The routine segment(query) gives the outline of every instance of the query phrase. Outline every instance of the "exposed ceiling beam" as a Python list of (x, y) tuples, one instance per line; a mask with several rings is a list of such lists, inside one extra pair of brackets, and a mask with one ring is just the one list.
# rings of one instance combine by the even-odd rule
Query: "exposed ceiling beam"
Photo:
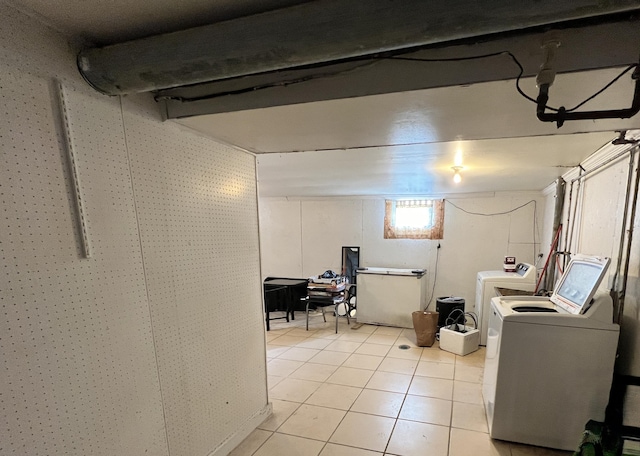
[[(156, 95), (166, 118), (178, 118), (329, 100), (470, 84), (516, 78), (519, 72), (517, 64), (505, 53), (490, 58), (473, 60), (430, 62), (402, 61), (380, 54), (367, 59), (272, 72), (157, 91)], [(609, 23), (593, 24), (574, 24), (570, 27), (554, 30), (554, 34), (561, 42), (554, 66), (558, 73), (563, 73), (625, 66), (637, 62), (640, 49), (640, 18), (634, 17)], [(494, 54), (509, 50), (523, 66), (523, 77), (535, 75), (543, 60), (541, 44), (546, 36), (543, 30), (530, 30), (523, 33), (493, 36), (452, 45), (440, 45), (402, 55), (402, 57), (425, 59), (451, 59)]]
[(101, 92), (112, 95), (151, 91), (357, 57), (367, 55), (568, 21), (635, 10), (640, 7), (638, 0), (573, 0), (569, 1), (543, 0), (522, 3), (509, 0), (478, 1), (474, 0), (427, 1), (421, 0), (369, 0), (365, 2), (338, 0), (320, 0), (291, 7), (196, 28), (84, 51), (78, 55), (79, 69), (88, 83)]

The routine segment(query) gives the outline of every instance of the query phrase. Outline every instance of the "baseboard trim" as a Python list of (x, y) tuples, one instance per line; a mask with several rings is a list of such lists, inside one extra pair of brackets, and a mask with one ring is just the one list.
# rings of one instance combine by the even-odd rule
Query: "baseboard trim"
[(208, 455), (209, 456), (226, 456), (236, 447), (267, 418), (272, 414), (273, 409), (271, 403), (267, 403), (264, 408), (263, 408), (255, 414), (248, 420), (233, 434)]

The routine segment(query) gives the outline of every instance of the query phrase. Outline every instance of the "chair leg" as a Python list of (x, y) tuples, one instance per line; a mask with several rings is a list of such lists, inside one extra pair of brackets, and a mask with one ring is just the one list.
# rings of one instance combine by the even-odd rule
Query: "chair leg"
[(322, 314), (324, 322), (326, 323), (325, 308), (324, 306), (321, 307), (322, 311)]
[(309, 301), (307, 298), (306, 305), (306, 329), (308, 332), (309, 326)]

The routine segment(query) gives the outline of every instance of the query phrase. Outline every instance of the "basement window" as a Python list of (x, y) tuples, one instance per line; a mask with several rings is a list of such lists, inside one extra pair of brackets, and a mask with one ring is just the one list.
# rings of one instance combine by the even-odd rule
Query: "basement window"
[(443, 239), (444, 208), (444, 200), (385, 200), (384, 239)]

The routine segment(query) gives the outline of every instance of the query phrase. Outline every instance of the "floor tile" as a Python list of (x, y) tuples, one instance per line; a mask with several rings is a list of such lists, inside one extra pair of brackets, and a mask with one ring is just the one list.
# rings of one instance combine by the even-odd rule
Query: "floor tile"
[[(341, 334), (340, 333), (336, 334), (334, 329), (326, 329), (324, 330), (320, 330), (310, 336), (310, 337), (315, 338), (321, 338), (330, 340), (334, 340), (339, 338)], [(332, 323), (334, 328), (335, 328), (335, 323), (336, 322)]]
[(274, 339), (281, 336), (283, 334), (273, 333), (272, 331), (268, 331), (265, 335), (265, 338), (267, 342), (268, 343)]
[(402, 328), (383, 326), (379, 326), (374, 332), (374, 334), (378, 334), (394, 336), (399, 336), (403, 332)]
[(471, 353), (464, 356), (456, 356), (456, 364), (464, 365), (483, 368), (485, 363), (486, 349), (485, 347), (481, 347), (476, 351)]
[(324, 350), (319, 353), (309, 360), (309, 362), (321, 364), (327, 364), (337, 366), (341, 365), (347, 360), (350, 355), (349, 353), (339, 352), (335, 352)]
[(269, 375), (280, 376), (285, 377), (289, 375), (304, 364), (304, 363), (300, 361), (286, 360), (282, 360), (277, 358), (268, 361), (267, 368)]
[(354, 352), (358, 354), (363, 354), (379, 356), (385, 356), (389, 352), (392, 347), (387, 345), (383, 345), (370, 343), (365, 342)]
[(411, 383), (408, 393), (413, 395), (417, 395), (449, 400), (451, 400), (453, 396), (453, 380), (427, 377), (414, 376)]
[(249, 456), (253, 455), (256, 450), (272, 435), (272, 432), (266, 431), (267, 430), (256, 429), (239, 445), (228, 455), (231, 456)]
[(382, 456), (383, 453), (376, 452), (352, 447), (330, 443), (328, 443), (320, 454), (320, 456)]
[(334, 408), (342, 410), (349, 410), (352, 405), (363, 390), (362, 388), (333, 384), (323, 383), (304, 403), (315, 405)]
[(484, 407), (482, 405), (453, 402), (452, 422), (451, 426), (457, 428), (471, 430), (481, 432), (488, 432), (487, 424)]
[(398, 344), (391, 347), (386, 356), (391, 358), (395, 358), (416, 360), (420, 360), (423, 349), (419, 347), (412, 347), (408, 349), (400, 349)]
[(333, 365), (311, 363), (307, 362), (288, 377), (293, 378), (322, 382), (326, 381), (337, 369), (337, 366), (331, 366)]
[(418, 364), (419, 360), (413, 360), (394, 358), (386, 357), (379, 366), (377, 370), (387, 372), (391, 372), (408, 375), (413, 375)]
[(378, 327), (379, 326), (374, 325), (364, 324), (357, 329), (358, 330), (353, 330), (362, 333), (373, 334), (371, 333), (375, 332)]
[(373, 333), (366, 341), (367, 343), (371, 343), (391, 346), (395, 344), (398, 338), (397, 336), (383, 334)]
[[(415, 332), (411, 329), (381, 327), (364, 324), (355, 330), (342, 318), (338, 320), (339, 328), (335, 334), (335, 317), (328, 314), (326, 323), (320, 318), (310, 318), (310, 331), (305, 330), (304, 313), (294, 321), (279, 320), (272, 322), (272, 330), (265, 334), (267, 350), (267, 380), (273, 412), (231, 455), (236, 456), (255, 454), (259, 456), (279, 455), (367, 456), (426, 454), (448, 456), (570, 456), (571, 453), (494, 440), (488, 436), (481, 391), (486, 351), (484, 347), (464, 357), (439, 349), (438, 341), (431, 347), (422, 348), (415, 345)], [(410, 349), (400, 350), (400, 344), (407, 344)]]
[(268, 389), (270, 389), (286, 378), (286, 377), (281, 376), (277, 376), (267, 375), (267, 381)]
[(449, 363), (453, 364), (456, 360), (456, 355), (446, 351), (440, 349), (435, 345), (429, 348), (425, 348), (423, 351), (421, 361), (427, 361), (443, 363)]
[(317, 349), (321, 350), (327, 347), (331, 343), (331, 339), (327, 339), (317, 338), (312, 337), (303, 341), (296, 345), (296, 347), (304, 348)]
[(383, 452), (384, 451), (396, 420), (390, 418), (352, 412), (348, 412), (330, 439), (330, 442), (371, 450)]
[(349, 331), (351, 332), (346, 332), (339, 337), (338, 340), (341, 340), (357, 342), (364, 342), (369, 336), (369, 334), (365, 333), (361, 333), (357, 331)]
[[(266, 333), (278, 337), (287, 333), (295, 329), (287, 324), (282, 323), (280, 324), (284, 327), (277, 328), (279, 322), (275, 323), (272, 323), (271, 328), (272, 329)], [(282, 314), (284, 317), (284, 312)]]
[(306, 337), (290, 336), (287, 334), (280, 337), (274, 339), (269, 343), (273, 345), (290, 346), (294, 346), (306, 340)]
[(415, 375), (439, 378), (450, 379), (454, 379), (454, 364), (436, 362), (426, 361), (420, 361), (418, 365), (416, 370)]
[(449, 432), (449, 428), (447, 427), (424, 423), (410, 421), (398, 420), (394, 429), (387, 449), (387, 453), (405, 456), (447, 456), (448, 450)]
[(274, 431), (283, 423), (287, 420), (300, 405), (301, 403), (284, 401), (276, 399), (271, 399), (273, 409), (273, 413), (257, 427), (260, 429)]
[(314, 330), (307, 330), (304, 328), (295, 328), (290, 331), (287, 335), (290, 336), (302, 337), (307, 338), (309, 337), (316, 332), (318, 331)]
[(323, 383), (305, 380), (286, 378), (271, 389), (269, 394), (270, 398), (296, 402), (305, 402), (313, 392), (315, 392)]
[(367, 389), (372, 389), (402, 393), (406, 393), (408, 389), (412, 377), (408, 375), (393, 373), (376, 371), (368, 382), (366, 386)]
[(343, 363), (342, 367), (349, 367), (365, 369), (372, 370), (376, 370), (384, 358), (380, 356), (367, 355), (354, 353)]
[(460, 381), (470, 382), (475, 383), (482, 383), (483, 375), (483, 368), (462, 365), (456, 364), (455, 369), (455, 374), (454, 379)]
[(278, 359), (285, 359), (299, 361), (307, 361), (320, 352), (320, 350), (314, 349), (295, 347), (291, 347), (290, 349), (278, 356)]
[(453, 400), (458, 402), (462, 402), (483, 405), (482, 392), (482, 385), (478, 383), (463, 382), (459, 381), (454, 381)]
[(356, 387), (364, 387), (370, 379), (374, 372), (371, 370), (351, 368), (341, 366), (327, 379), (327, 383), (337, 384)]
[(510, 448), (508, 443), (497, 440), (491, 439), (488, 434), (479, 432), (455, 428), (451, 428), (450, 435), (449, 452), (449, 456), (467, 456), (471, 455), (478, 456), (511, 456)]
[(401, 419), (441, 425), (449, 427), (451, 420), (452, 401), (421, 396), (407, 395), (398, 418)]
[(285, 455), (306, 456), (317, 456), (320, 452), (325, 444), (325, 442), (289, 435), (274, 433), (253, 456), (281, 456)]
[(351, 408), (351, 411), (369, 414), (396, 418), (403, 404), (405, 396), (403, 393), (396, 393), (385, 391), (364, 389)]
[(339, 339), (334, 341), (326, 347), (326, 350), (334, 351), (338, 352), (353, 353), (356, 349), (360, 347), (361, 343), (359, 342), (344, 341)]
[(277, 432), (303, 437), (327, 441), (344, 417), (346, 411), (306, 404), (302, 404), (280, 427)]
[(275, 358), (287, 351), (291, 349), (291, 347), (289, 346), (267, 344), (266, 347), (266, 352), (267, 358)]

